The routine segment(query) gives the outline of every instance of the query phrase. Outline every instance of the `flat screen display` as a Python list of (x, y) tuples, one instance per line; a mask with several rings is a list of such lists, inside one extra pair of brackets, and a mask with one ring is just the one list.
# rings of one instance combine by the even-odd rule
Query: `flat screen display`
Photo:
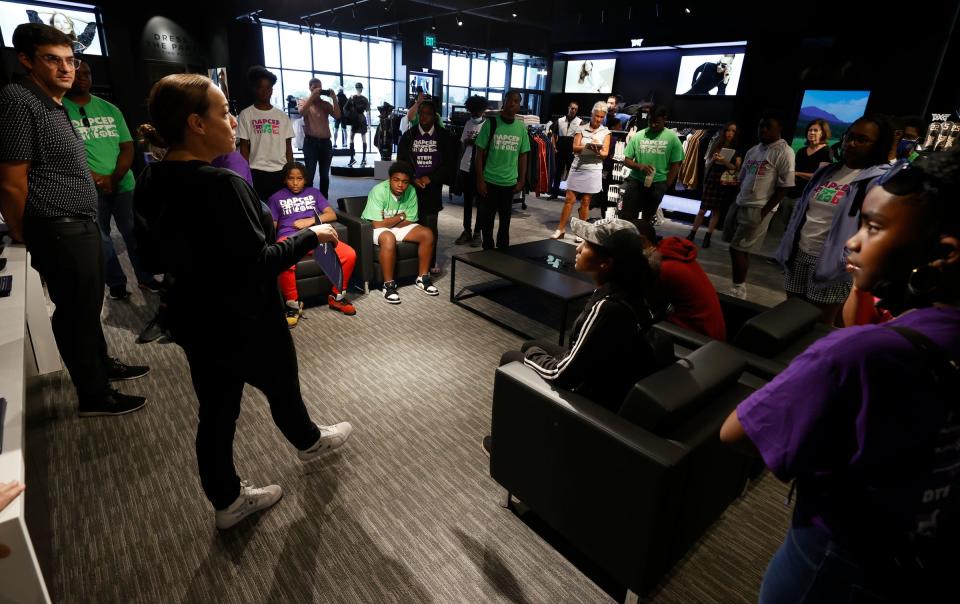
[(582, 60), (568, 61), (566, 69), (566, 75), (564, 93), (599, 93), (610, 94), (613, 90), (613, 82), (616, 65), (616, 59), (586, 59)]
[(676, 95), (703, 96), (736, 96), (745, 55), (744, 53), (729, 53), (725, 54), (708, 54), (682, 55), (676, 89)]
[(69, 36), (73, 42), (75, 54), (102, 55), (102, 51), (99, 28), (94, 10), (71, 6), (55, 7), (24, 3), (0, 2), (0, 32), (7, 47), (13, 47), (13, 35), (17, 26), (24, 23), (41, 23), (53, 26)]
[(871, 91), (861, 90), (805, 90), (802, 101), (792, 146), (795, 150), (806, 146), (806, 133), (808, 124), (817, 119), (825, 120), (830, 128), (830, 139), (827, 143), (830, 147), (839, 142), (850, 125), (860, 117), (864, 115)]

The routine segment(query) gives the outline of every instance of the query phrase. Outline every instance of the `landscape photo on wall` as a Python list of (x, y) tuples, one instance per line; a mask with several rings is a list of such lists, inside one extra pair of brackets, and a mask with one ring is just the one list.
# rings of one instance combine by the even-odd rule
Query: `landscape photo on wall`
[(828, 122), (831, 130), (830, 146), (840, 141), (844, 133), (853, 122), (864, 114), (871, 91), (861, 90), (805, 90), (798, 118), (792, 146), (795, 150), (805, 146), (807, 125), (815, 119), (823, 119)]

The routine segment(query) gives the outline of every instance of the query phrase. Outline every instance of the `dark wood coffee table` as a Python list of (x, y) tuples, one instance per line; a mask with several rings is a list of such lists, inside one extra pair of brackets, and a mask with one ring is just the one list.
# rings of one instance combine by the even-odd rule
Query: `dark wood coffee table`
[(571, 302), (587, 297), (593, 293), (595, 286), (589, 276), (574, 271), (576, 247), (551, 239), (508, 247), (503, 250), (486, 250), (453, 255), (451, 265), (450, 301), (518, 335), (531, 339), (530, 335), (479, 310), (463, 303), (462, 301), (482, 294), (475, 292), (466, 293), (466, 288), (456, 291), (456, 265), (460, 262), (507, 281), (506, 287), (519, 286), (531, 288), (559, 301), (561, 305), (561, 317), (559, 327), (559, 344), (563, 346), (567, 323), (568, 309)]

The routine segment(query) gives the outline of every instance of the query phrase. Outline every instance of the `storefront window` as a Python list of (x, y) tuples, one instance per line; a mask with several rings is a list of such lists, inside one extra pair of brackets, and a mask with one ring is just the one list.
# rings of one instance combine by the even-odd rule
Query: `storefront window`
[(267, 66), (279, 67), (281, 62), (280, 57), (280, 47), (278, 33), (278, 28), (264, 25), (262, 28), (262, 34), (264, 49), (264, 61)]
[(313, 34), (313, 57), (314, 69), (319, 71), (336, 72), (340, 72), (340, 49), (338, 37), (319, 34)]
[(448, 56), (445, 54), (440, 52), (434, 51), (432, 54), (432, 69), (443, 71), (446, 75), (448, 64)]
[(467, 57), (459, 56), (451, 56), (450, 61), (449, 70), (446, 74), (446, 83), (453, 86), (470, 86), (469, 72), (470, 66), (470, 61)]
[(275, 87), (275, 95), (282, 81), (283, 103), (277, 106), (284, 108), (288, 105), (286, 103), (287, 97), (292, 96), (298, 99), (306, 99), (309, 95), (309, 80), (313, 77), (310, 72), (286, 70), (281, 70), (281, 80)]
[(364, 76), (369, 75), (368, 64), (367, 47), (366, 43), (351, 39), (342, 38), (343, 73), (348, 74)]
[(395, 105), (394, 100), (394, 84), (393, 80), (371, 79), (369, 94), (366, 95), (371, 103), (371, 125), (375, 125), (379, 123), (379, 114), (377, 107), (381, 106), (384, 102), (388, 102), (392, 105)]
[(525, 83), (524, 70), (524, 65), (513, 63), (511, 70), (511, 77), (510, 88), (523, 88)]
[(293, 69), (312, 70), (310, 36), (309, 34), (302, 34), (295, 30), (280, 28), (280, 40), (282, 67), (286, 69)]
[(489, 67), (489, 87), (504, 88), (506, 80), (506, 63), (507, 62), (495, 59), (491, 59)]
[(470, 84), (472, 87), (487, 88), (488, 63), (487, 59), (474, 58), (471, 62), (471, 79)]
[(370, 41), (369, 45), (370, 65), (370, 76), (390, 79), (394, 79), (394, 63), (393, 44), (385, 41)]
[(468, 89), (460, 87), (447, 87), (447, 102), (445, 105), (443, 114), (449, 116), (454, 106), (463, 106), (468, 96)]

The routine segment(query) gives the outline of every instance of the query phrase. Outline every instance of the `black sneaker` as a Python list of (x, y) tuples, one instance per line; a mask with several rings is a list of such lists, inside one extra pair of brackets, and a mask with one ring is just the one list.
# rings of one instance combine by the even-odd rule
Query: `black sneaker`
[(150, 281), (138, 283), (138, 287), (144, 290), (149, 291), (153, 293), (160, 293), (162, 288), (162, 284), (153, 277)]
[(110, 286), (108, 297), (113, 300), (123, 300), (129, 298), (130, 292), (126, 290), (126, 285), (122, 285), (118, 286)]
[(106, 365), (108, 381), (121, 381), (137, 379), (146, 375), (150, 372), (150, 368), (146, 366), (129, 366), (124, 364), (113, 358), (108, 357)]
[(474, 248), (481, 247), (482, 243), (482, 232), (476, 231), (469, 245)]
[(433, 285), (430, 274), (425, 274), (417, 278), (416, 282), (416, 286), (427, 294), (433, 296), (439, 295), (439, 291), (437, 287)]
[(704, 235), (703, 242), (701, 246), (701, 248), (706, 249), (710, 248), (711, 244), (711, 233), (708, 232), (708, 233)]
[(160, 326), (158, 317), (155, 316), (140, 333), (137, 339), (137, 343), (147, 343), (155, 341), (159, 339), (165, 335), (164, 329)]
[(470, 231), (464, 230), (461, 234), (455, 241), (455, 245), (464, 245), (469, 244), (472, 239), (472, 235)]
[(348, 162), (347, 167), (353, 167), (357, 163), (355, 159), (352, 159)]
[(492, 435), (488, 435), (483, 438), (481, 444), (484, 452), (488, 457), (491, 455), (492, 443)]
[(397, 304), (401, 303), (397, 285), (395, 281), (384, 282), (382, 290), (383, 295), (387, 302), (391, 304)]
[(88, 403), (81, 402), (79, 406), (78, 413), (80, 417), (111, 416), (121, 415), (133, 412), (138, 410), (145, 406), (146, 398), (141, 396), (123, 394), (114, 389), (110, 388), (102, 399)]

